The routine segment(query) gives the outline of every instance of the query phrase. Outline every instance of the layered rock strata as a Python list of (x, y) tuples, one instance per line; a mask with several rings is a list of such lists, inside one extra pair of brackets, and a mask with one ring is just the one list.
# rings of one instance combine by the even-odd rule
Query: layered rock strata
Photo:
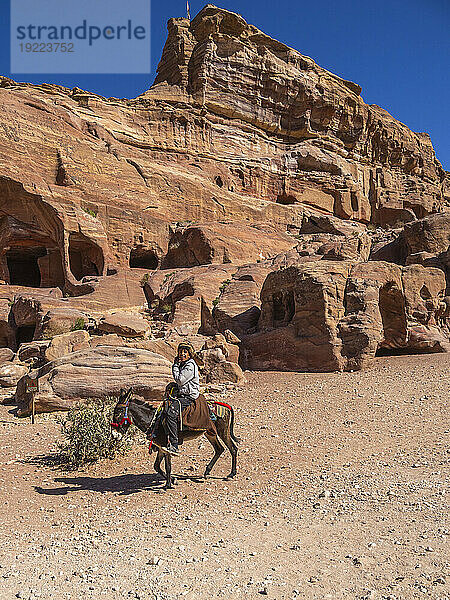
[(426, 134), (413, 132), (378, 106), (368, 106), (361, 97), (361, 87), (319, 67), (313, 60), (268, 36), (236, 14), (208, 5), (190, 22), (185, 19), (170, 19), (167, 40), (153, 87), (134, 100), (106, 98), (75, 88), (71, 90), (59, 86), (20, 84), (6, 78), (0, 79), (0, 278), (11, 284), (62, 288), (72, 296), (88, 292), (84, 279), (113, 272), (119, 266), (158, 268), (168, 249), (173, 229), (178, 222), (211, 223), (225, 220), (251, 224), (266, 222), (278, 227), (281, 236), (287, 227), (300, 227), (304, 207), (319, 213), (383, 225), (413, 220), (441, 210), (447, 198), (448, 181)]
[(449, 178), (436, 158), (428, 135), (413, 132), (379, 107), (365, 104), (359, 86), (321, 68), (311, 59), (266, 35), (236, 14), (208, 4), (192, 21), (172, 18), (154, 86), (134, 100), (106, 98), (75, 88), (22, 84), (0, 77), (0, 341), (2, 368), (1, 387), (18, 385), (16, 398), (24, 415), (30, 408), (24, 376), (31, 369), (42, 381), (37, 410), (65, 410), (79, 400), (113, 394), (125, 383), (147, 398), (159, 397), (170, 376), (170, 364), (180, 340), (190, 339), (203, 357), (205, 382), (242, 383), (242, 368), (314, 371), (363, 369), (379, 353), (440, 352), (449, 350), (450, 289)]

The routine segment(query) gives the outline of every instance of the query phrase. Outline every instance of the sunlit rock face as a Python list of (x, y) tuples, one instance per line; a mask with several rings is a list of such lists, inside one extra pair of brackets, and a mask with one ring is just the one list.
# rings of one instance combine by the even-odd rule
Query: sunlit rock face
[[(450, 313), (449, 178), (436, 158), (428, 134), (413, 132), (381, 108), (364, 103), (360, 86), (322, 69), (310, 58), (269, 37), (236, 14), (208, 4), (193, 20), (170, 19), (168, 35), (154, 84), (136, 99), (104, 98), (77, 88), (19, 83), (0, 76), (0, 347), (23, 361), (44, 369), (50, 353), (83, 352), (105, 345), (111, 365), (123, 359), (125, 347), (145, 345), (171, 359), (179, 339), (202, 337), (211, 380), (238, 381), (242, 377), (236, 363), (248, 368), (324, 371), (362, 369), (377, 353), (448, 351)], [(222, 334), (234, 340), (229, 356), (206, 343), (204, 337)], [(50, 406), (57, 397), (83, 398), (79, 389), (70, 393), (47, 389)], [(92, 370), (92, 389), (82, 392), (96, 397), (95, 366)], [(50, 338), (68, 336), (58, 340), (45, 358)], [(143, 353), (139, 361), (154, 360)]]
[(0, 141), (0, 277), (9, 283), (22, 285), (19, 266), (27, 261), (26, 282), (33, 287), (76, 286), (86, 276), (100, 276), (116, 265), (154, 269), (160, 266), (176, 223), (202, 223), (226, 220), (250, 223), (268, 222), (281, 228), (300, 227), (304, 209), (348, 219), (385, 225), (410, 221), (441, 210), (447, 196), (445, 173), (436, 158), (428, 135), (411, 131), (379, 107), (364, 104), (359, 86), (323, 69), (311, 59), (264, 34), (238, 15), (208, 4), (193, 20), (171, 19), (168, 24), (168, 36), (153, 87), (134, 100), (104, 98), (75, 88), (71, 90), (55, 85), (18, 84), (4, 77), (0, 81), (1, 114)]

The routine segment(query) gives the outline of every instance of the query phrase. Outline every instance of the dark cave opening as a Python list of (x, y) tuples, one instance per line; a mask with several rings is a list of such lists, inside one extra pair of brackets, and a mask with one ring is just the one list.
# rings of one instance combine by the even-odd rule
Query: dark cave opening
[(138, 246), (138, 247), (132, 249), (130, 253), (129, 264), (130, 268), (143, 268), (151, 270), (157, 269), (159, 264), (159, 260), (157, 255), (154, 250), (153, 250)]
[(432, 349), (428, 350), (424, 349), (414, 349), (407, 347), (393, 348), (389, 348), (381, 347), (376, 350), (375, 357), (401, 356), (411, 355), (428, 354), (433, 353)]
[(99, 246), (81, 233), (77, 233), (69, 235), (69, 255), (70, 269), (73, 275), (78, 281), (87, 276), (98, 276), (103, 274), (104, 262), (103, 252)]
[(6, 260), (9, 273), (9, 281), (11, 285), (18, 285), (38, 288), (41, 284), (41, 274), (38, 262), (38, 259), (46, 255), (48, 250), (44, 247), (19, 247), (10, 249), (6, 254)]
[(16, 336), (16, 342), (18, 347), (23, 343), (27, 343), (33, 341), (34, 336), (35, 332), (35, 325), (28, 325), (24, 326), (17, 327)]
[(296, 203), (297, 201), (296, 197), (293, 195), (282, 193), (277, 196), (276, 202), (283, 205), (291, 205)]

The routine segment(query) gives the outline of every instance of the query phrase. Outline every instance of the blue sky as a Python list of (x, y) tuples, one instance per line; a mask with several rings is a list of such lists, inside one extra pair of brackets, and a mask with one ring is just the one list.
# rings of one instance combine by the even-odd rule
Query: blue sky
[[(270, 35), (311, 57), (323, 67), (362, 86), (362, 96), (367, 103), (380, 105), (414, 131), (424, 131), (430, 134), (438, 158), (446, 169), (450, 170), (449, 116), (450, 112), (450, 0), (339, 0), (318, 0), (308, 3), (280, 0), (276, 2), (265, 0), (223, 0), (217, 5), (244, 15), (245, 19)], [(20, 81), (56, 83), (70, 87), (76, 86), (110, 97), (134, 97), (151, 86), (167, 33), (166, 22), (171, 16), (185, 16), (186, 0), (168, 0), (151, 3), (151, 55), (152, 73), (143, 75), (43, 74), (34, 75), (10, 72), (9, 35), (9, 0), (0, 0), (0, 73)], [(190, 0), (191, 16), (195, 15), (206, 3)]]

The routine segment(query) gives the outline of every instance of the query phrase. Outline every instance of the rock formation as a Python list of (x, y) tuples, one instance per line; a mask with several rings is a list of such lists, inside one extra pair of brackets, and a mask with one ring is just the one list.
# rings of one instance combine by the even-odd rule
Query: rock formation
[[(173, 18), (153, 86), (134, 100), (106, 98), (78, 89), (45, 84), (38, 86), (0, 78), (0, 335), (5, 387), (31, 368), (42, 380), (38, 410), (67, 408), (76, 399), (117, 391), (115, 365), (120, 365), (122, 382), (134, 383), (147, 397), (160, 392), (170, 373), (165, 362), (154, 391), (148, 383), (154, 365), (171, 360), (180, 339), (191, 338), (203, 355), (206, 382), (243, 382), (241, 367), (258, 369), (335, 370), (364, 368), (377, 353), (447, 351), (450, 307), (450, 176), (441, 168), (427, 134), (413, 132), (380, 107), (364, 103), (359, 86), (325, 70), (307, 57), (268, 36), (236, 14), (208, 4), (192, 21)], [(22, 378), (16, 394), (24, 415), (29, 409)], [(142, 378), (133, 378), (133, 359), (142, 371)], [(86, 375), (86, 387), (76, 382)]]
[(324, 70), (307, 57), (264, 34), (235, 13), (208, 5), (192, 20), (170, 19), (167, 38), (154, 86), (134, 100), (107, 99), (76, 88), (71, 90), (55, 85), (20, 84), (3, 77), (0, 82), (2, 108), (0, 134), (0, 277), (9, 283), (48, 287), (62, 286), (72, 295), (83, 291), (81, 281), (86, 277), (106, 274), (119, 266), (156, 268), (167, 251), (171, 236), (170, 225), (178, 222), (213, 223), (222, 220), (276, 225), (282, 228), (298, 226), (305, 207), (343, 218), (385, 225), (423, 217), (444, 207), (447, 176), (435, 156), (428, 135), (411, 131), (381, 108), (364, 104), (359, 86)]

